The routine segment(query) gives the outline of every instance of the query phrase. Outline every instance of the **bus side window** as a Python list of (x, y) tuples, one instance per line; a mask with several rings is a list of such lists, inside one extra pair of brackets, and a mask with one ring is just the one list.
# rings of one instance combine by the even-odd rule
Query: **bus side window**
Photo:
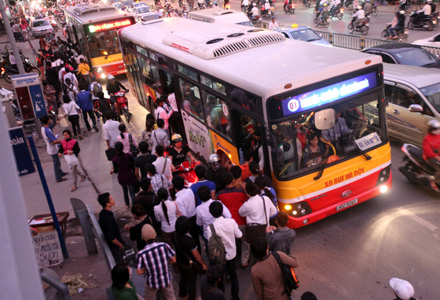
[(220, 132), (229, 139), (232, 138), (229, 107), (224, 101), (220, 100), (216, 104), (211, 106), (207, 106), (207, 116), (209, 126), (216, 130)]
[(152, 79), (150, 75), (151, 71), (150, 63), (149, 60), (139, 56), (139, 61), (140, 67), (142, 71), (142, 74), (146, 77), (151, 80)]
[(189, 83), (182, 79), (179, 79), (179, 83), (181, 94), (183, 98), (183, 109), (192, 115), (199, 119), (203, 119), (204, 117), (203, 107), (201, 102), (201, 98), (200, 91), (198, 87)]

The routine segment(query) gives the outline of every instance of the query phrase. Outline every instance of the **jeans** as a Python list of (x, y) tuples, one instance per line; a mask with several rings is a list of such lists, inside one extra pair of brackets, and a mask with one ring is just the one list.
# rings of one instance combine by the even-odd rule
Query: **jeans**
[(72, 185), (77, 186), (77, 179), (78, 175), (82, 177), (83, 176), (84, 176), (79, 169), (78, 170), (79, 165), (76, 165), (71, 168), (73, 172), (73, 176), (74, 184)]
[[(236, 266), (237, 256), (231, 260), (227, 260), (225, 264), (225, 266), (230, 277), (231, 287), (231, 295), (233, 300), (238, 300), (240, 299), (238, 295), (239, 293), (239, 288), (238, 277), (236, 271)], [(225, 289), (224, 284), (224, 280), (223, 280), (218, 283), (218, 288), (222, 290), (223, 292)]]
[(93, 110), (88, 110), (90, 111), (82, 111), (84, 119), (84, 121), (88, 130), (90, 131), (91, 129), (90, 125), (88, 121), (88, 115), (92, 121), (94, 127), (96, 127), (96, 121), (95, 116)]
[(130, 195), (132, 206), (134, 205), (135, 193), (135, 186), (133, 185), (121, 185), (123, 190), (124, 200), (126, 206), (130, 206), (129, 195), (130, 193)]
[(397, 31), (401, 29), (402, 27), (396, 25), (396, 27), (392, 28), (391, 26), (388, 30), (390, 37), (395, 36), (397, 36)]
[(68, 120), (71, 122), (73, 131), (73, 135), (76, 136), (78, 131), (79, 136), (80, 134), (81, 136), (81, 130), (79, 122), (79, 115), (70, 115), (69, 117), (68, 115)]
[(161, 299), (168, 300), (176, 300), (175, 296), (172, 281), (167, 287), (159, 289), (155, 289), (150, 287), (147, 285), (145, 285), (144, 299), (154, 299), (159, 290), (161, 295)]
[(51, 155), (53, 162), (54, 166), (54, 170), (55, 176), (57, 182), (61, 181), (62, 176), (63, 178), (64, 173), (61, 168), (61, 164), (59, 156), (56, 154), (52, 155)]

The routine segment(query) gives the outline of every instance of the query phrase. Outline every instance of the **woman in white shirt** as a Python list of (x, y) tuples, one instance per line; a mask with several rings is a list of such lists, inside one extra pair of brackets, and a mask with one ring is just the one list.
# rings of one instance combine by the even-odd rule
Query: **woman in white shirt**
[(124, 153), (133, 155), (133, 157), (136, 157), (137, 153), (135, 154), (131, 153), (130, 146), (130, 137), (131, 135), (133, 145), (138, 146), (138, 144), (135, 139), (131, 134), (127, 132), (127, 129), (125, 124), (120, 124), (119, 126), (120, 134), (117, 138), (118, 141), (122, 143), (124, 147), (123, 150)]
[(67, 118), (72, 125), (73, 133), (74, 137), (78, 134), (79, 139), (83, 139), (83, 137), (81, 134), (81, 130), (79, 122), (79, 117), (78, 112), (80, 111), (80, 107), (73, 101), (72, 102), (70, 96), (66, 94), (64, 95), (63, 96), (63, 101), (64, 103), (62, 107), (63, 107), (65, 114), (65, 118)]
[(161, 203), (154, 207), (154, 214), (157, 221), (161, 223), (161, 233), (163, 241), (168, 244), (174, 249), (174, 246), (172, 241), (175, 231), (175, 224), (179, 214), (180, 217), (180, 212), (176, 202), (168, 199), (169, 197), (168, 190), (164, 188), (160, 188), (157, 193), (157, 196)]

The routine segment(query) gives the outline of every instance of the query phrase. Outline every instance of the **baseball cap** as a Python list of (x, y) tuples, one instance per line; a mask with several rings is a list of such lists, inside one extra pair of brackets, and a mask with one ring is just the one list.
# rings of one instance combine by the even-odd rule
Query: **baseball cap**
[(391, 278), (389, 282), (389, 284), (395, 293), (400, 299), (405, 300), (409, 300), (414, 294), (414, 289), (412, 285), (407, 281), (402, 279), (396, 278)]
[(157, 235), (156, 236), (156, 232), (153, 227), (149, 224), (145, 224), (142, 228), (141, 236), (144, 241), (147, 241), (155, 239)]

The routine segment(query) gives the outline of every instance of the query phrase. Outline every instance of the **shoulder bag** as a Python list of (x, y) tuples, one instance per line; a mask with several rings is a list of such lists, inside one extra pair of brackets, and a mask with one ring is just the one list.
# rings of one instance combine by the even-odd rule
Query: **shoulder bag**
[(131, 152), (133, 156), (137, 156), (139, 154), (139, 150), (137, 146), (133, 143), (133, 139), (131, 134), (129, 134), (130, 151)]
[(189, 270), (193, 268), (195, 269), (197, 273), (201, 275), (205, 274), (205, 271), (203, 270), (203, 266), (196, 260), (191, 259), (189, 255), (180, 247), (180, 243), (178, 241), (177, 235), (175, 235), (174, 239), (175, 245), (179, 251), (183, 254), (188, 261), (189, 262), (188, 265), (180, 264), (182, 263), (177, 263), (178, 267), (181, 269), (185, 270)]
[(266, 220), (266, 224), (260, 224), (256, 223), (246, 224), (246, 239), (248, 243), (250, 243), (254, 240), (258, 238), (266, 238), (266, 229), (268, 225), (267, 215), (266, 211), (266, 207), (265, 203), (264, 198), (260, 196), (263, 202), (264, 210), (264, 215)]

